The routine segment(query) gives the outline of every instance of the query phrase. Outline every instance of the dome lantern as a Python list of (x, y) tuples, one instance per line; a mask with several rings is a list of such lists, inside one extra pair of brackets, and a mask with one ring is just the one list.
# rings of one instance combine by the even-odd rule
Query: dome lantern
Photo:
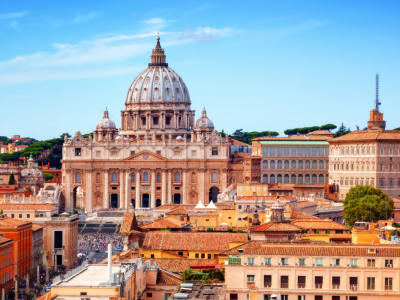
[(166, 57), (162, 48), (160, 44), (160, 38), (158, 35), (157, 39), (157, 43), (155, 49), (152, 50), (151, 61), (152, 62), (148, 64), (149, 68), (151, 66), (163, 66), (168, 67), (168, 65), (166, 62)]

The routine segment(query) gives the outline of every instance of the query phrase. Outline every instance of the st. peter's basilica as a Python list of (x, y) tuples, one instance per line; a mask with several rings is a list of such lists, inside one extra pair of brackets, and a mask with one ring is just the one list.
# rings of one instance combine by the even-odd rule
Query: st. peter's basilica
[(191, 100), (188, 89), (181, 77), (173, 70), (169, 68), (158, 36), (156, 47), (152, 50), (151, 61), (146, 69), (137, 76), (129, 88), (125, 102), (125, 110), (121, 111), (121, 127), (119, 131), (106, 110), (93, 133), (93, 137), (84, 138), (79, 130), (71, 140), (66, 137), (63, 147), (63, 166), (65, 205), (67, 211), (77, 207), (84, 207), (88, 211), (99, 208), (129, 208), (130, 203), (135, 208), (151, 208), (170, 203), (196, 204), (199, 200), (207, 203), (211, 200), (217, 202), (217, 195), (226, 189), (228, 184), (229, 152), (230, 144), (227, 137), (222, 138), (203, 109), (201, 118), (195, 121), (195, 111), (191, 109)]

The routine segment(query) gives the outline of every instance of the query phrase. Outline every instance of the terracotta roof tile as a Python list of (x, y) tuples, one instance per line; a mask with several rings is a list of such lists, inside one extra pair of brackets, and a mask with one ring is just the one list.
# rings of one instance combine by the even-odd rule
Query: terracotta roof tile
[(0, 204), (0, 209), (7, 210), (52, 210), (58, 208), (51, 204)]
[(175, 218), (169, 217), (163, 217), (165, 218), (160, 218), (148, 224), (142, 226), (139, 228), (146, 229), (157, 229), (176, 228), (182, 228), (190, 224), (190, 222), (187, 222), (179, 220)]
[(125, 213), (121, 224), (120, 234), (129, 234), (133, 231), (137, 231), (138, 228), (135, 215), (133, 212), (133, 214)]
[[(349, 244), (343, 243), (339, 244), (321, 243), (304, 243), (300, 242), (274, 243), (267, 243), (263, 241), (249, 241), (248, 243), (241, 245), (220, 253), (220, 255), (226, 255), (230, 254), (234, 255), (238, 255), (238, 249), (243, 249), (243, 255), (261, 255), (294, 256), (303, 256), (308, 257), (312, 256), (329, 257), (400, 257), (400, 245), (393, 245)], [(368, 249), (376, 249), (376, 251), (370, 253)]]
[(4, 237), (5, 236), (0, 236), (0, 245), (1, 245), (5, 244), (9, 242), (13, 242), (14, 241), (10, 238)]
[(188, 215), (188, 212), (185, 210), (180, 208), (176, 208), (178, 209), (175, 209), (165, 214), (169, 216), (172, 215)]
[(152, 264), (157, 263), (157, 264), (160, 268), (179, 275), (185, 271), (190, 265), (196, 265), (219, 264), (219, 260), (217, 259), (190, 259), (168, 258), (142, 258), (143, 263), (145, 263), (149, 260), (150, 260)]
[(44, 228), (46, 226), (44, 226), (37, 224), (33, 223), (32, 226), (32, 231), (36, 231)]
[(386, 140), (400, 140), (400, 131), (398, 130), (357, 130), (350, 132), (350, 133), (340, 137), (334, 138), (333, 140), (329, 141), (333, 143), (338, 142), (344, 141), (367, 140), (373, 141)]
[(168, 250), (205, 251), (223, 251), (229, 249), (229, 243), (233, 241), (238, 242), (246, 242), (249, 236), (245, 233), (190, 233), (182, 232), (178, 233), (160, 232), (147, 232), (142, 247), (143, 249)]
[(298, 209), (299, 208), (305, 207), (313, 205), (317, 206), (318, 205), (314, 202), (308, 201), (301, 201), (303, 202), (298, 202), (297, 205)]
[[(261, 202), (261, 200), (263, 197), (265, 201), (276, 201), (277, 197), (275, 196), (257, 196), (258, 201)], [(296, 199), (291, 196), (279, 196), (279, 198), (281, 201), (283, 200), (287, 201), (294, 200)], [(244, 196), (239, 198), (237, 199), (239, 200), (255, 200), (256, 196)]]
[(237, 146), (250, 146), (249, 144), (242, 142), (232, 138), (229, 135), (229, 141), (232, 145)]
[[(170, 211), (175, 210), (178, 208), (184, 210), (194, 210), (196, 204), (188, 205), (180, 205), (167, 204), (159, 206), (154, 210), (168, 210)], [(228, 205), (224, 204), (214, 203), (217, 207), (219, 209), (225, 209), (231, 207)], [(206, 204), (202, 203), (206, 206), (208, 205)]]
[(251, 231), (255, 231), (274, 232), (280, 232), (297, 231), (301, 233), (302, 229), (294, 225), (287, 222), (269, 222), (258, 226), (255, 226), (250, 229)]
[(343, 230), (350, 231), (350, 228), (335, 222), (329, 219), (324, 219), (315, 218), (311, 219), (296, 219), (291, 221), (292, 224), (304, 230), (307, 230), (311, 228), (313, 230)]
[(158, 270), (157, 279), (157, 284), (160, 285), (160, 284), (163, 285), (163, 284), (168, 285), (177, 285), (182, 283), (184, 282), (180, 279), (167, 273), (166, 271), (160, 269)]
[(3, 227), (12, 227), (14, 228), (27, 225), (29, 224), (33, 224), (30, 222), (22, 221), (15, 219), (4, 216), (1, 218), (0, 219), (0, 228)]

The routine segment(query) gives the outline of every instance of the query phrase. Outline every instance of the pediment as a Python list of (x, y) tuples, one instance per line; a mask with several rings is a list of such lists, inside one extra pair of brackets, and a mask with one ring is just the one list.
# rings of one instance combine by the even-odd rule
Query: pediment
[(156, 154), (147, 150), (143, 150), (143, 151), (131, 156), (124, 159), (126, 161), (167, 161), (167, 159), (166, 158)]

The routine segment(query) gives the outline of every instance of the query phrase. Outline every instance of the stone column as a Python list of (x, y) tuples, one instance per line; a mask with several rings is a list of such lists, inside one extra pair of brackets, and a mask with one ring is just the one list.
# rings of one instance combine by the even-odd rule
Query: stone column
[(156, 183), (156, 172), (155, 174), (156, 169), (152, 168), (151, 170), (150, 168), (151, 180), (151, 208), (153, 208), (153, 210), (156, 206), (156, 201), (155, 197), (156, 197), (155, 193)]
[(204, 204), (208, 203), (208, 199), (205, 199), (205, 194), (206, 196), (205, 189), (205, 176), (206, 168), (199, 168), (199, 200)]
[(172, 203), (172, 177), (171, 179), (172, 175), (172, 169), (168, 169), (168, 190), (167, 199), (168, 203)]
[(72, 169), (66, 169), (66, 179), (65, 183), (66, 193), (66, 202), (65, 207), (66, 205), (66, 210), (71, 211), (72, 211), (71, 204), (72, 200), (71, 202), (71, 175)]
[(131, 202), (131, 177), (129, 173), (131, 172), (127, 171), (126, 174), (126, 184), (125, 201), (125, 209), (128, 210), (130, 202)]
[(221, 193), (225, 191), (227, 188), (227, 175), (228, 169), (226, 168), (222, 168), (222, 181), (221, 179), (222, 185), (222, 189)]
[(124, 196), (124, 169), (120, 169), (119, 176), (120, 187), (119, 204), (119, 208), (123, 208)]
[(104, 184), (104, 206), (105, 208), (109, 208), (109, 170), (107, 169), (103, 169), (105, 177)]
[(164, 205), (166, 204), (167, 186), (166, 177), (166, 173), (167, 169), (165, 168), (163, 168), (162, 171), (162, 179), (161, 177), (162, 183), (162, 205)]
[(141, 207), (140, 190), (140, 170), (142, 170), (138, 168), (137, 170), (136, 168), (136, 174), (135, 178), (136, 184), (135, 190), (136, 188), (136, 200), (135, 198), (136, 204), (136, 208)]
[(28, 289), (29, 291), (30, 285), (30, 281), (29, 283), (30, 277), (30, 273), (29, 275), (30, 270), (31, 269), (27, 268), (26, 279), (26, 289)]
[(38, 264), (37, 269), (37, 281), (36, 279), (37, 284), (40, 284), (40, 267)]
[(182, 170), (183, 184), (182, 204), (186, 204), (188, 203), (187, 198), (188, 183), (187, 176), (188, 170), (187, 168), (183, 168)]
[(87, 181), (86, 188), (86, 195), (85, 208), (87, 211), (91, 211), (92, 209), (92, 193), (93, 195), (92, 188), (92, 177), (93, 169), (89, 168), (90, 169), (86, 169), (86, 178), (87, 176), (86, 183)]

